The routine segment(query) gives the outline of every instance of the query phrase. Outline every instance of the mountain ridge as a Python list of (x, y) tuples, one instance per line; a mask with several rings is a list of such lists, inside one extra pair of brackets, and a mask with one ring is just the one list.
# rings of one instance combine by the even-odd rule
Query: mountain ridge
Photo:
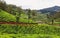
[(48, 13), (48, 12), (52, 13), (56, 12), (60, 10), (60, 6), (54, 6), (52, 7), (46, 8), (39, 10), (37, 10), (37, 12)]

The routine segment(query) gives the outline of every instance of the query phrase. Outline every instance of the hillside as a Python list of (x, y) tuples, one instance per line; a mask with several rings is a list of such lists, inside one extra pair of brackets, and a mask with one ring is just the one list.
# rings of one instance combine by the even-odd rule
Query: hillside
[[(16, 22), (16, 16), (14, 16), (14, 15), (7, 12), (0, 9), (0, 21), (5, 21), (10, 22), (8, 21), (12, 22)], [(34, 22), (32, 20), (28, 20), (27, 17), (29, 17), (25, 14), (21, 14), (20, 20), (18, 21), (23, 22), (29, 22), (27, 21), (32, 22)]]
[(8, 12), (1, 10), (0, 11), (0, 21), (15, 21), (16, 20), (14, 15), (8, 13)]
[(55, 6), (51, 7), (38, 10), (37, 11), (37, 12), (48, 13), (48, 12), (53, 13), (60, 10), (60, 6)]

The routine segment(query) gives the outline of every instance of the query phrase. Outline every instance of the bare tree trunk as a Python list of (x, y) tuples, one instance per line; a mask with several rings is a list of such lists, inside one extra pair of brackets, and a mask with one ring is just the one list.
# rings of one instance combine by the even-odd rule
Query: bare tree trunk
[(19, 17), (16, 17), (16, 22), (19, 22)]
[(54, 24), (54, 20), (52, 18), (52, 26)]

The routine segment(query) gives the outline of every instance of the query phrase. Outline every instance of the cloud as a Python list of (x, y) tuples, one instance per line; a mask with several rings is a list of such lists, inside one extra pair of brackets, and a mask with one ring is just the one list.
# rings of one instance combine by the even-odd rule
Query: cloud
[(9, 4), (13, 4), (18, 6), (22, 6), (22, 8), (27, 9), (25, 8), (37, 9), (41, 9), (54, 6), (56, 5), (60, 5), (60, 0), (4, 0)]

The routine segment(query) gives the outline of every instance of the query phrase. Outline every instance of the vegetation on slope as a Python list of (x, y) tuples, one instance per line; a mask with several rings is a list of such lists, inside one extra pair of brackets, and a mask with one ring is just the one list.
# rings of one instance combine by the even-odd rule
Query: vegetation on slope
[(2, 10), (0, 10), (0, 21), (9, 21), (7, 22), (11, 21), (15, 21), (16, 20), (14, 15), (8, 13)]
[[(58, 37), (59, 38), (60, 36), (60, 26), (50, 26), (46, 24), (37, 25), (33, 25), (29, 26), (30, 25), (24, 26), (19, 26), (21, 25), (18, 26), (6, 24), (7, 25), (4, 24), (2, 25), (0, 25), (0, 35), (1, 35), (5, 37), (7, 36), (10, 37), (10, 36), (13, 37), (19, 38), (17, 37), (21, 38), (19, 37), (24, 38), (22, 37), (28, 38), (32, 37), (33, 38), (37, 38), (37, 37), (40, 38), (38, 37), (43, 38), (48, 38), (46, 37), (50, 38), (57, 38)], [(6, 36), (3, 35), (5, 34)], [(35, 35), (36, 37), (34, 37)], [(23, 34), (23, 35), (22, 36), (22, 34)], [(15, 36), (16, 35), (18, 36)], [(30, 37), (30, 35), (31, 35), (31, 36)], [(55, 37), (55, 36), (56, 36), (57, 37)]]
[[(9, 13), (0, 9), (0, 21), (12, 22), (16, 22), (16, 16)], [(19, 22), (26, 22), (26, 24), (29, 20), (30, 23), (33, 22), (32, 19), (28, 19), (28, 16), (25, 14), (21, 14), (21, 16), (19, 20)]]

